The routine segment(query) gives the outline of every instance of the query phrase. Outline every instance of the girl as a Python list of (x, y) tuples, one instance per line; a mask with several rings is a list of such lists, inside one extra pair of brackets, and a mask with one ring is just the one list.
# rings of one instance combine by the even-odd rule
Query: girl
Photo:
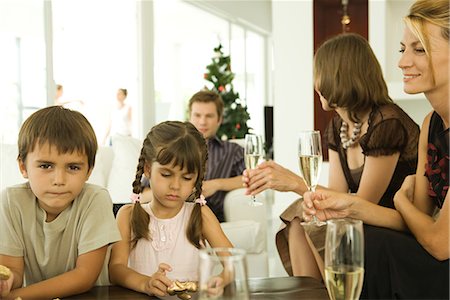
[[(405, 92), (414, 94), (423, 92), (433, 109), (424, 120), (420, 134), (418, 162), (416, 175), (407, 177), (394, 198), (395, 210), (374, 205), (371, 202), (344, 194), (327, 192), (319, 192), (315, 195), (305, 194), (305, 218), (309, 219), (312, 213), (323, 219), (349, 217), (363, 220), (365, 227), (365, 276), (361, 298), (374, 299), (449, 299), (449, 196), (448, 192), (449, 182), (449, 62), (450, 55), (449, 44), (449, 0), (418, 0), (411, 6), (409, 14), (405, 19), (406, 26), (400, 46), (401, 58), (398, 64), (402, 71)], [(434, 214), (437, 209), (440, 215)]]
[[(137, 168), (136, 177), (133, 183), (133, 204), (123, 206), (118, 212), (117, 221), (123, 239), (113, 246), (109, 266), (110, 278), (111, 282), (150, 295), (163, 296), (167, 295), (167, 288), (172, 286), (174, 281), (197, 280), (198, 251), (206, 245), (206, 241), (213, 247), (233, 247), (223, 232), (217, 219), (208, 207), (201, 193), (207, 158), (207, 148), (204, 138), (190, 122), (166, 121), (153, 127), (144, 141)], [(141, 179), (143, 174), (149, 179), (153, 197), (151, 202), (143, 204), (139, 202), (142, 190)]]

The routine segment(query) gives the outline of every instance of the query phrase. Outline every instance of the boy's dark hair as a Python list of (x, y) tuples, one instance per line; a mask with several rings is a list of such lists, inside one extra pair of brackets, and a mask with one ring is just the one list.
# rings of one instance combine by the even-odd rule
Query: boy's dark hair
[(36, 145), (41, 145), (48, 143), (56, 147), (59, 153), (71, 153), (74, 151), (85, 154), (88, 159), (89, 170), (93, 168), (95, 163), (95, 157), (98, 147), (95, 133), (90, 123), (81, 113), (59, 106), (51, 106), (39, 110), (30, 115), (23, 124), (20, 130), (18, 138), (18, 160), (25, 162), (28, 153), (33, 151)]
[(379, 63), (369, 44), (365, 38), (357, 34), (351, 33), (340, 34), (329, 39), (322, 44), (316, 52), (314, 59), (314, 82), (316, 88), (328, 102), (329, 106), (333, 108), (344, 108), (350, 112), (349, 118), (354, 122), (360, 122), (358, 114), (371, 110), (375, 106), (380, 106), (393, 102), (388, 94), (387, 86)]
[(207, 90), (201, 90), (193, 95), (189, 101), (188, 107), (189, 111), (189, 115), (191, 113), (192, 109), (192, 104), (196, 102), (206, 103), (210, 103), (211, 102), (215, 104), (217, 112), (219, 119), (222, 117), (224, 108), (224, 103), (221, 96), (217, 93), (213, 91)]
[[(142, 175), (144, 174), (144, 167), (146, 163), (150, 166), (153, 162), (157, 162), (162, 165), (172, 164), (174, 166), (179, 166), (181, 169), (186, 168), (189, 173), (197, 173), (197, 176), (194, 187), (194, 191), (186, 201), (191, 202), (200, 197), (202, 190), (202, 183), (205, 175), (207, 156), (207, 146), (205, 140), (200, 132), (190, 122), (170, 121), (165, 121), (153, 127), (144, 140), (137, 167), (136, 176), (132, 185), (134, 194), (140, 194), (143, 189), (141, 182)], [(148, 226), (150, 221), (149, 216), (144, 210), (138, 202), (134, 204), (131, 220), (131, 226), (133, 234), (132, 247), (135, 247), (138, 240), (142, 238), (151, 239)], [(202, 235), (202, 222), (201, 209), (200, 205), (195, 205), (189, 221), (186, 234), (189, 240), (195, 247), (200, 248), (200, 242), (204, 239)]]

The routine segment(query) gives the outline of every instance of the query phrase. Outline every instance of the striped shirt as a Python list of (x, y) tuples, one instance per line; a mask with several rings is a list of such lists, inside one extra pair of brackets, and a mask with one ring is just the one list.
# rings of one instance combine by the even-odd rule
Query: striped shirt
[[(241, 175), (245, 169), (244, 154), (244, 149), (236, 143), (222, 141), (216, 137), (207, 140), (208, 148), (208, 156), (205, 180), (208, 180), (220, 178), (230, 178)], [(225, 221), (224, 217), (223, 204), (227, 191), (219, 191), (206, 199), (208, 205), (221, 223)]]

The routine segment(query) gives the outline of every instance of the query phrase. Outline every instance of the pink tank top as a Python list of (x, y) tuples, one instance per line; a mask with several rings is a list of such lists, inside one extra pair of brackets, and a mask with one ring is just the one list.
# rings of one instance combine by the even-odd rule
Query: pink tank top
[(151, 210), (149, 202), (141, 205), (150, 216), (149, 229), (152, 240), (140, 239), (135, 248), (131, 250), (128, 263), (129, 267), (142, 274), (150, 276), (156, 272), (160, 263), (166, 263), (172, 267), (172, 271), (165, 273), (167, 277), (172, 280), (188, 281), (198, 281), (198, 249), (189, 242), (186, 235), (186, 230), (188, 222), (195, 204), (186, 202), (178, 214), (174, 217), (170, 219), (158, 219)]

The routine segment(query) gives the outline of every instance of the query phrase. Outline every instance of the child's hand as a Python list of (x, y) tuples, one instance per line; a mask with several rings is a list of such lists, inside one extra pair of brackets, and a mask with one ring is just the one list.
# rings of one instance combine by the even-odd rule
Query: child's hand
[(12, 272), (6, 267), (2, 265), (0, 265), (0, 298), (5, 297), (10, 293), (14, 278), (14, 276)]
[(207, 292), (208, 296), (210, 296), (214, 298), (222, 295), (224, 291), (224, 288), (225, 282), (223, 278), (219, 276), (217, 276), (209, 279), (207, 285)]
[(154, 273), (149, 281), (147, 281), (145, 288), (146, 293), (150, 295), (161, 296), (161, 297), (167, 295), (167, 288), (171, 286), (173, 283), (171, 280), (166, 277), (166, 271), (170, 272), (172, 269), (170, 265), (164, 263), (160, 263), (162, 264), (159, 264), (158, 271)]

